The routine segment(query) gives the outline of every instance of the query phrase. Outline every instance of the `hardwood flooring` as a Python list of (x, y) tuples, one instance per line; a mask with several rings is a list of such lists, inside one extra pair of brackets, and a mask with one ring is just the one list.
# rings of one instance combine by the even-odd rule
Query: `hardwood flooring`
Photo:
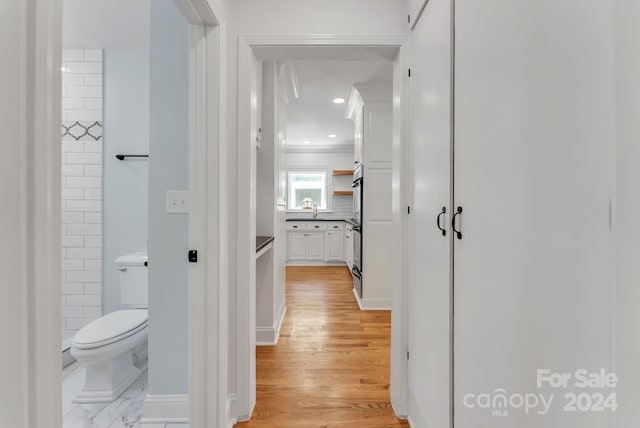
[(250, 421), (234, 425), (239, 428), (267, 427), (290, 428), (342, 427), (363, 428), (392, 427), (409, 427), (406, 422), (396, 418), (390, 404), (389, 389), (390, 361), (390, 311), (360, 311), (352, 291), (353, 286), (349, 270), (345, 267), (287, 267), (287, 312), (277, 347), (257, 347), (257, 403)]

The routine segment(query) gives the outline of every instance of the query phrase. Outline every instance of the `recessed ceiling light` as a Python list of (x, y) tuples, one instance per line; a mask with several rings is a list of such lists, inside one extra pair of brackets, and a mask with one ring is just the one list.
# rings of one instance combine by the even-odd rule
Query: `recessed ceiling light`
[(335, 138), (338, 136), (335, 134), (329, 134), (328, 137), (331, 138)]
[(306, 144), (310, 144), (310, 142), (309, 141), (305, 141), (302, 143)]
[(345, 103), (345, 99), (341, 97), (337, 97), (339, 98), (335, 98), (334, 97), (333, 102), (337, 104), (341, 104)]

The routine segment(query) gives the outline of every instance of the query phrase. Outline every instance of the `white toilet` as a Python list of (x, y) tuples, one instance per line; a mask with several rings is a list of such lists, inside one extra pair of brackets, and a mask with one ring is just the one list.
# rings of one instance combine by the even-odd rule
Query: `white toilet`
[(138, 252), (115, 259), (120, 271), (121, 303), (124, 309), (106, 315), (88, 324), (76, 333), (71, 346), (71, 354), (78, 362), (86, 367), (86, 375), (83, 388), (73, 401), (77, 403), (111, 402), (117, 398), (140, 376), (147, 366), (148, 279), (147, 252)]

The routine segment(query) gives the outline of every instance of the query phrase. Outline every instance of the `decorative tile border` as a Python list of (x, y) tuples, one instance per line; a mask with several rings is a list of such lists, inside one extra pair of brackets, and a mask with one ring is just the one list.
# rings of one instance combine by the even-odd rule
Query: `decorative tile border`
[(61, 126), (62, 136), (62, 140), (89, 141), (100, 141), (102, 137), (102, 123), (98, 121), (92, 122), (81, 122), (78, 121), (74, 122), (63, 122)]

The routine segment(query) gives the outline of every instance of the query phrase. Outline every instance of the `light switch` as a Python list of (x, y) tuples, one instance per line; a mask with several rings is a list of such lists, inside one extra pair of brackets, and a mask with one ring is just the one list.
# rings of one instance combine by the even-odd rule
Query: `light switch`
[(189, 213), (190, 201), (190, 191), (167, 191), (166, 198), (166, 213)]

